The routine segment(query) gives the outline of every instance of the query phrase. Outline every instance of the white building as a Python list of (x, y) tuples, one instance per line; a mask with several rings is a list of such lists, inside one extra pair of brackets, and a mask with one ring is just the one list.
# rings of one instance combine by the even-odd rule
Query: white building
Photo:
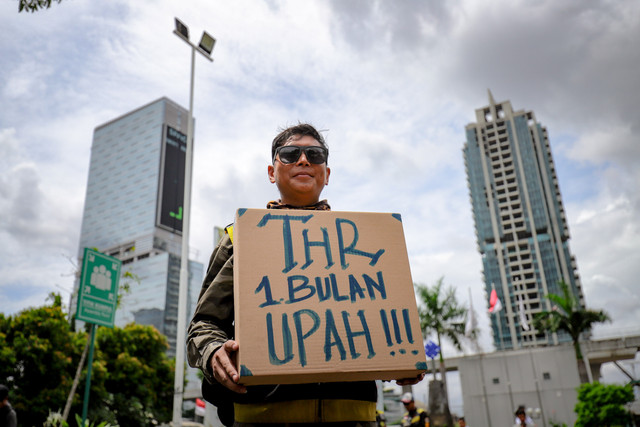
[(518, 406), (523, 405), (538, 427), (546, 427), (556, 424), (574, 425), (576, 420), (574, 409), (577, 402), (577, 389), (580, 384), (574, 349), (571, 344), (501, 352), (461, 357), (458, 362), (464, 405), (464, 415), (468, 424), (474, 427), (513, 426), (515, 419), (515, 411)]

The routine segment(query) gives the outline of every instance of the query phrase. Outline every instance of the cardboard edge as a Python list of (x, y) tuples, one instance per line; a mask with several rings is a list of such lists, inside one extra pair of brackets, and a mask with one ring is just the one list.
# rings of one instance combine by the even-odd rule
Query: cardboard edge
[(238, 383), (246, 386), (259, 385), (292, 384), (297, 384), (321, 382), (341, 382), (370, 381), (377, 380), (390, 381), (407, 378), (414, 378), (426, 371), (423, 370), (410, 369), (412, 370), (382, 371), (339, 372), (331, 373), (317, 373), (289, 375), (281, 374), (273, 375), (249, 376), (241, 376)]

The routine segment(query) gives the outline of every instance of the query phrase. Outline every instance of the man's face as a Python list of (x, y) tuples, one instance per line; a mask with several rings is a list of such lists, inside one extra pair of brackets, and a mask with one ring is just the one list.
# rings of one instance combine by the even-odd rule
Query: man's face
[[(310, 205), (317, 202), (324, 187), (328, 182), (330, 173), (330, 169), (326, 163), (320, 164), (314, 164), (309, 161), (303, 151), (295, 162), (288, 164), (282, 163), (277, 154), (273, 165), (268, 165), (268, 172), (269, 180), (277, 185), (283, 203), (295, 206), (303, 206)], [(320, 142), (309, 136), (294, 136), (287, 141), (284, 145), (307, 146), (321, 146)]]
[(526, 416), (525, 413), (518, 413), (517, 416), (518, 418), (521, 422), (525, 420)]
[(458, 423), (459, 423), (459, 427), (465, 427), (466, 425), (466, 424), (465, 420), (461, 419), (460, 419)]
[(409, 402), (403, 402), (405, 409), (409, 410), (407, 411), (412, 411), (416, 408), (414, 400)]

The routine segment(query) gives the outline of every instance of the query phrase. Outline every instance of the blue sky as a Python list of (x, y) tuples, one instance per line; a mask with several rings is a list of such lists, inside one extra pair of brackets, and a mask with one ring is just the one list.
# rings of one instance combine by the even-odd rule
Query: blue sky
[(188, 106), (190, 49), (172, 33), (174, 15), (187, 23), (195, 40), (204, 28), (218, 39), (212, 63), (197, 57), (194, 113), (196, 120), (193, 207), (191, 248), (205, 264), (212, 247), (212, 227), (229, 224), (237, 207), (262, 207), (278, 194), (266, 178), (270, 142), (280, 127), (306, 120), (323, 129), (331, 150), (331, 179), (325, 194), (335, 210), (398, 212), (402, 213), (414, 281), (431, 284), (443, 275), (465, 302), (470, 288), (482, 330), (482, 346), (491, 349), (484, 292), (461, 150), (465, 139), (464, 126), (475, 119), (475, 110), (488, 104), (487, 88), (498, 102), (509, 99), (516, 110), (531, 110), (549, 133), (572, 237), (571, 247), (577, 261), (588, 306), (609, 310), (615, 322), (596, 329), (596, 335), (637, 329), (640, 324), (640, 190), (640, 143), (640, 78), (640, 3), (633, 1), (530, 2), (501, 0), (486, 2), (463, 0), (443, 2), (391, 1), (183, 1), (160, 0), (155, 2), (64, 0), (47, 11), (17, 14), (17, 1), (0, 2), (0, 213), (0, 311), (8, 315), (43, 303), (48, 292), (73, 288), (73, 261), (76, 257), (93, 128), (162, 96)]

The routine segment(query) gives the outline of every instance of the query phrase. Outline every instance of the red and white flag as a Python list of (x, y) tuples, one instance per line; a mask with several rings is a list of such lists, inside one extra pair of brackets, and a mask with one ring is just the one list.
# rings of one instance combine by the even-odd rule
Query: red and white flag
[(195, 413), (196, 415), (204, 417), (205, 415), (205, 401), (202, 400), (198, 398), (196, 398), (196, 404)]
[(497, 295), (495, 288), (491, 290), (490, 299), (490, 305), (489, 312), (491, 313), (495, 313), (499, 312), (502, 308), (502, 304)]

